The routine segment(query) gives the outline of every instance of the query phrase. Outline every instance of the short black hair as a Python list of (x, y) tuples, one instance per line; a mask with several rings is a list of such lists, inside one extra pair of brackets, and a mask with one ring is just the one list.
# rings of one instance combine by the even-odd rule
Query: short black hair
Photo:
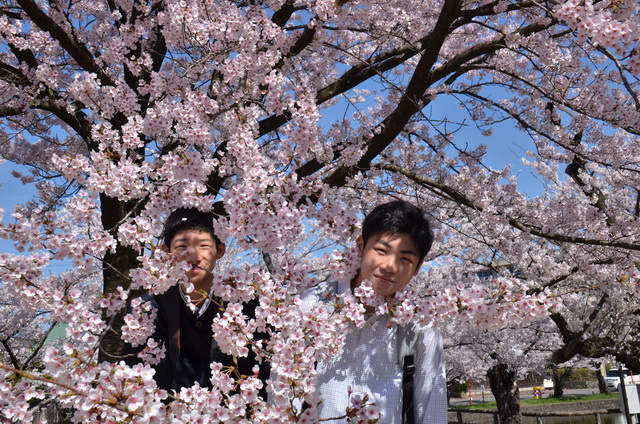
[(416, 245), (419, 255), (419, 260), (422, 261), (428, 253), (431, 248), (433, 241), (433, 235), (430, 224), (424, 211), (411, 203), (401, 200), (397, 200), (377, 205), (365, 218), (362, 225), (362, 237), (365, 245), (370, 237), (377, 234), (406, 234), (410, 235)]
[(218, 246), (221, 242), (215, 234), (213, 226), (214, 214), (210, 212), (203, 212), (196, 208), (180, 208), (173, 211), (166, 219), (162, 237), (166, 246), (170, 247), (171, 242), (177, 232), (186, 229), (199, 230), (211, 234)]

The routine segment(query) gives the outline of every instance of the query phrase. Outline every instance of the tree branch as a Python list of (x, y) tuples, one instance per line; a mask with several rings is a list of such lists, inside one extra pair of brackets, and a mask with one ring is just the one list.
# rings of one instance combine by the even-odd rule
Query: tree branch
[(433, 81), (431, 70), (437, 59), (448, 34), (451, 25), (459, 11), (460, 0), (445, 0), (437, 21), (431, 33), (426, 37), (424, 45), (429, 46), (424, 51), (416, 67), (412, 77), (395, 110), (381, 123), (375, 128), (380, 131), (369, 140), (366, 152), (355, 166), (339, 168), (326, 178), (325, 182), (332, 186), (341, 186), (345, 184), (347, 179), (358, 171), (368, 169), (372, 160), (384, 150), (402, 130), (411, 117), (424, 106), (421, 100), (425, 91)]
[[(539, 227), (523, 223), (514, 218), (499, 212), (496, 215), (505, 217), (510, 225), (514, 228), (527, 233), (552, 241), (595, 246), (620, 248), (622, 249), (640, 251), (640, 244), (633, 243), (602, 240), (573, 236), (546, 233)], [(446, 198), (454, 201), (459, 204), (480, 212), (484, 210), (481, 206), (450, 187), (431, 179), (419, 175), (394, 165), (386, 164), (380, 164), (380, 168), (384, 169), (391, 172), (396, 172), (421, 185), (437, 189), (447, 196)]]
[(110, 79), (94, 61), (91, 54), (85, 46), (80, 43), (72, 36), (68, 34), (48, 16), (43, 12), (33, 0), (16, 0), (35, 25), (44, 31), (48, 32), (53, 38), (59, 42), (61, 46), (76, 62), (81, 67), (88, 72), (95, 73), (104, 85), (111, 85), (112, 83)]

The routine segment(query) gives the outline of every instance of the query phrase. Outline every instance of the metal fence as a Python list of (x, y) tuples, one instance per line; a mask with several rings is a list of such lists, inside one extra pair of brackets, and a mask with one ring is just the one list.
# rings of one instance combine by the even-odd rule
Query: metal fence
[[(537, 424), (545, 424), (545, 418), (561, 418), (565, 417), (569, 419), (573, 417), (593, 417), (596, 424), (604, 424), (604, 415), (613, 414), (621, 413), (619, 409), (614, 408), (612, 409), (605, 409), (581, 411), (569, 412), (523, 412), (522, 417), (531, 417), (535, 419)], [(499, 424), (499, 419), (497, 411), (493, 411), (470, 409), (459, 409), (449, 409), (449, 412), (454, 412), (456, 421), (453, 423), (460, 424), (491, 424)]]

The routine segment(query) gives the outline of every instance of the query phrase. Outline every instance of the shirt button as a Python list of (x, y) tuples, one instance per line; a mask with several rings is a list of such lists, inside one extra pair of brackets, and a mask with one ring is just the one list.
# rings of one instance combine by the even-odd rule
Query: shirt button
[(201, 321), (197, 321), (195, 325), (196, 325), (197, 328), (202, 328), (203, 324)]

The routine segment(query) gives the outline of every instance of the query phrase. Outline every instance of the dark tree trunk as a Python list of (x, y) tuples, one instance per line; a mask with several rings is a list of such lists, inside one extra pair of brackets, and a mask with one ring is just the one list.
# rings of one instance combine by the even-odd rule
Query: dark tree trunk
[(496, 400), (498, 410), (499, 422), (502, 424), (521, 424), (522, 420), (519, 399), (519, 389), (516, 382), (517, 375), (516, 371), (512, 370), (505, 364), (496, 364), (486, 372), (490, 384), (491, 390)]
[(571, 376), (573, 369), (570, 367), (564, 368), (564, 372), (560, 375), (557, 365), (552, 365), (551, 367), (553, 382), (554, 380), (554, 393), (552, 397), (557, 398), (562, 398), (564, 394), (564, 388), (566, 380)]
[(602, 374), (602, 371), (599, 363), (595, 371), (595, 375), (598, 382), (599, 393), (606, 393), (606, 394), (610, 393), (610, 391)]
[[(140, 265), (137, 257), (141, 254), (129, 247), (118, 245), (115, 251), (107, 253), (103, 259), (103, 294), (113, 293), (119, 286), (127, 290), (130, 286), (129, 271)], [(123, 317), (127, 312), (126, 307), (112, 318), (103, 317), (109, 325), (101, 341), (98, 361), (118, 362), (124, 358), (125, 350), (125, 344), (121, 337), (121, 329), (124, 323)], [(130, 213), (131, 205), (113, 198), (101, 195), (102, 222), (105, 229), (115, 234), (122, 220)]]

